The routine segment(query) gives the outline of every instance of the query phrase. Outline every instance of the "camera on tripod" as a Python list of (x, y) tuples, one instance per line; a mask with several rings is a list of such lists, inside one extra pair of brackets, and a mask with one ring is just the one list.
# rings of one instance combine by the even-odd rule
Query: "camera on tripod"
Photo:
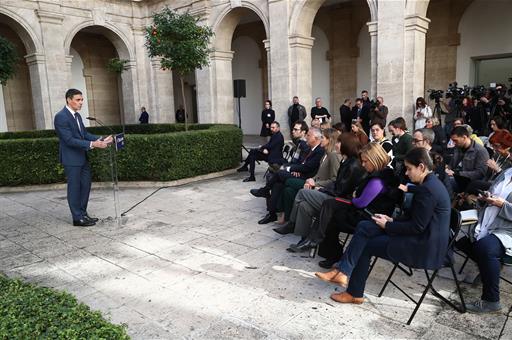
[(426, 91), (429, 92), (429, 99), (431, 100), (435, 100), (436, 103), (438, 103), (443, 96), (444, 92), (445, 91), (441, 90), (430, 89)]

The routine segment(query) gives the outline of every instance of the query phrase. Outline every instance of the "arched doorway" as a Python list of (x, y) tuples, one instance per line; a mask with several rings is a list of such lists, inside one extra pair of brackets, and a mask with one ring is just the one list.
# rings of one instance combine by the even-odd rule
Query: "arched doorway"
[(36, 128), (34, 109), (32, 98), (32, 89), (29, 68), (24, 58), (28, 53), (24, 40), (19, 34), (9, 23), (12, 19), (0, 14), (0, 36), (4, 37), (15, 46), (19, 60), (15, 74), (12, 78), (8, 80), (6, 86), (0, 86), (0, 132), (9, 131), (15, 131), (32, 130)]
[[(370, 35), (366, 24), (371, 20), (370, 9), (366, 0), (316, 0), (304, 2), (301, 8), (295, 11), (292, 17), (292, 29), (296, 43), (292, 44), (292, 56), (297, 64), (296, 73), (291, 76), (296, 80), (295, 91), (300, 95), (307, 95), (305, 103), (312, 104), (315, 97), (324, 97), (324, 106), (328, 108), (335, 123), (339, 120), (338, 109), (346, 98), (354, 98), (360, 95), (361, 90), (371, 90), (371, 65), (369, 59), (371, 55)], [(308, 79), (312, 79), (310, 85), (303, 83)], [(329, 72), (324, 71), (327, 63)], [(328, 78), (328, 85), (324, 82)], [(307, 50), (310, 43), (311, 49)]]
[[(78, 58), (71, 58), (71, 74), (69, 78), (72, 84), (85, 84), (85, 88), (79, 89), (84, 92), (88, 107), (89, 115), (99, 119), (105, 124), (122, 124), (135, 122), (138, 116), (138, 107), (134, 106), (133, 74), (134, 70), (133, 52), (127, 44), (125, 37), (114, 28), (102, 26), (90, 25), (84, 23), (68, 35), (65, 42), (65, 49), (69, 57), (78, 54)], [(108, 62), (113, 58), (117, 58), (125, 62), (125, 69), (120, 73), (114, 72), (107, 67)], [(77, 70), (83, 65), (82, 76)]]
[[(187, 111), (187, 123), (198, 123), (197, 101), (196, 82), (195, 73), (191, 72), (184, 76), (184, 86), (185, 98)], [(174, 114), (178, 109), (186, 107), (183, 104), (183, 99), (179, 74), (175, 71), (172, 71), (173, 83), (174, 107)]]
[(240, 79), (245, 80), (246, 90), (246, 97), (240, 99), (241, 126), (244, 133), (252, 135), (259, 134), (261, 126), (261, 112), (263, 108), (263, 101), (269, 97), (267, 51), (264, 42), (267, 38), (266, 24), (261, 20), (261, 15), (248, 8), (239, 7), (229, 11), (214, 28), (216, 35), (214, 44), (215, 48), (213, 59), (217, 77), (217, 107), (226, 107), (224, 118), (220, 117), (220, 121), (224, 120), (238, 125), (239, 120), (238, 113), (238, 100), (233, 97), (233, 79)]

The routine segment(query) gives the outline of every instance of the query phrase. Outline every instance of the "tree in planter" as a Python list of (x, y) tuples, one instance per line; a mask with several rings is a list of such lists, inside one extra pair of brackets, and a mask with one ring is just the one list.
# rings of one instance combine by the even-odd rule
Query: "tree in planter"
[(185, 74), (192, 72), (209, 64), (209, 54), (211, 51), (209, 47), (210, 39), (214, 34), (210, 27), (198, 25), (198, 19), (188, 13), (180, 14), (166, 7), (162, 11), (153, 15), (153, 25), (146, 28), (146, 46), (150, 57), (159, 57), (162, 70), (170, 69), (175, 71), (179, 74), (180, 80), (182, 98), (185, 112), (185, 129), (188, 130), (188, 114), (185, 97), (184, 82), (184, 78)]
[(118, 94), (120, 108), (121, 124), (123, 129), (123, 133), (125, 133), (125, 128), (124, 109), (122, 97), (122, 82), (121, 75), (127, 68), (126, 64), (127, 64), (129, 60), (116, 58), (111, 58), (106, 64), (107, 70), (113, 73), (117, 74)]
[(0, 84), (5, 86), (7, 84), (7, 80), (11, 78), (15, 74), (18, 61), (18, 55), (15, 46), (8, 40), (0, 35)]

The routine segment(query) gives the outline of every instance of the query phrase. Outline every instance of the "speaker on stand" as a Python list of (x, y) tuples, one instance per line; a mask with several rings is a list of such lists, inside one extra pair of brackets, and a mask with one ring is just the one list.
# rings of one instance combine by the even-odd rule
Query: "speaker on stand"
[[(237, 111), (238, 115), (239, 127), (241, 130), (241, 97), (245, 98), (246, 96), (246, 81), (243, 79), (234, 79), (233, 82), (234, 98), (238, 99)], [(242, 143), (242, 148), (248, 153), (250, 152), (249, 148), (248, 150)]]

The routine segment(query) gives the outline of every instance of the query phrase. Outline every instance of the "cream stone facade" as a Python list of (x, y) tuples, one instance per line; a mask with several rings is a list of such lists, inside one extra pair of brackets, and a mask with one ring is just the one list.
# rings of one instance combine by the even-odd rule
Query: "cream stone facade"
[[(315, 96), (322, 96), (335, 121), (339, 120), (338, 109), (344, 99), (357, 97), (363, 89), (369, 90), (371, 96), (382, 95), (390, 111), (390, 117), (404, 116), (410, 124), (415, 100), (430, 88), (443, 89), (452, 81), (472, 85), (497, 77), (496, 82), (506, 82), (512, 75), (512, 26), (506, 15), (512, 12), (512, 1), (501, 0), (146, 0), (3, 0), (0, 4), (0, 34), (13, 42), (22, 58), (15, 77), (0, 89), (0, 131), (11, 131), (53, 128), (53, 115), (63, 107), (65, 89), (78, 86), (88, 99), (83, 114), (99, 118), (108, 124), (137, 123), (140, 106), (146, 106), (152, 123), (174, 122), (174, 113), (182, 102), (177, 80), (171, 71), (160, 70), (159, 60), (149, 58), (144, 45), (144, 28), (151, 24), (151, 14), (165, 6), (199, 16), (199, 24), (211, 26), (215, 34), (211, 42), (210, 66), (185, 77), (186, 99), (190, 119), (202, 123), (238, 123), (237, 102), (233, 97), (233, 79), (246, 79), (247, 97), (241, 99), (242, 125), (245, 134), (259, 134), (260, 114), (265, 99), (271, 99), (277, 118), (287, 131), (287, 109), (296, 94), (309, 111)], [(107, 61), (114, 56), (127, 61), (126, 70), (119, 75), (111, 73), (106, 68)]]

